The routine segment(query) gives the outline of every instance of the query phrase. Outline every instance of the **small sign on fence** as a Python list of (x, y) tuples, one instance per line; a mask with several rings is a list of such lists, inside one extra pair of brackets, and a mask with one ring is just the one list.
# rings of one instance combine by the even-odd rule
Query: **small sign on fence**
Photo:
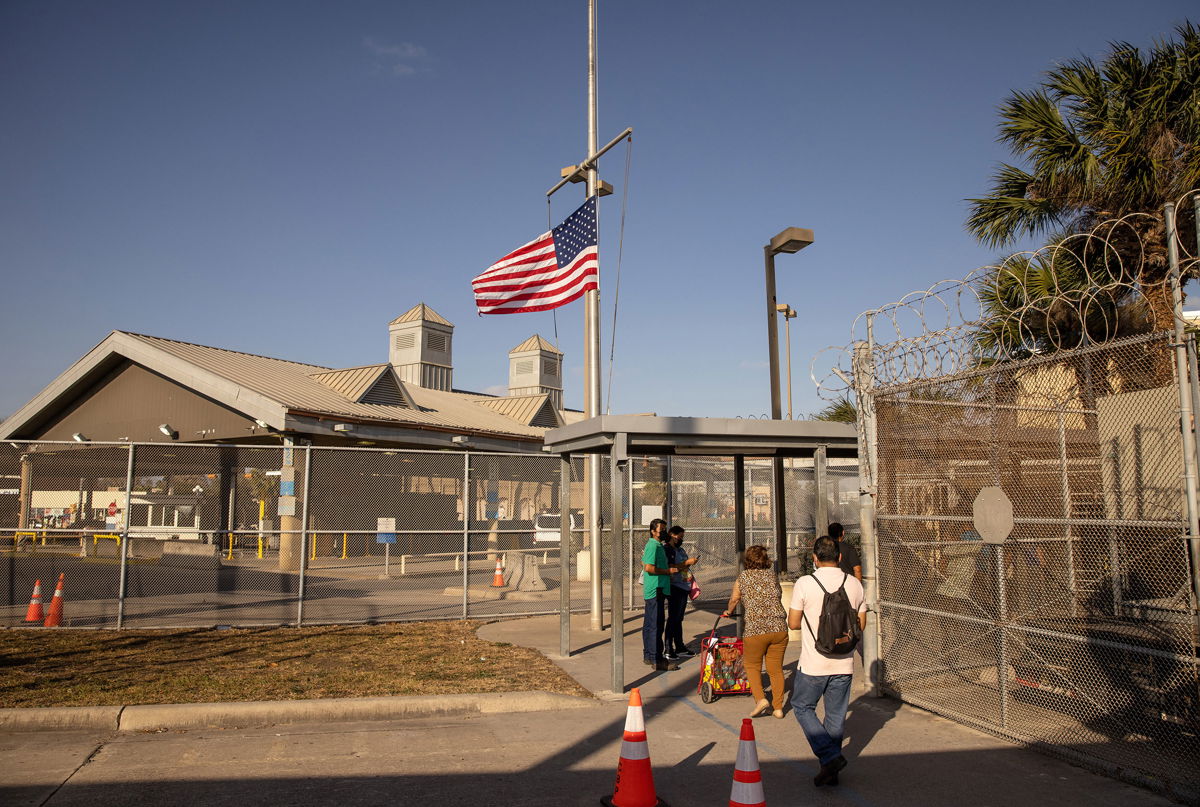
[(396, 543), (395, 524), (397, 519), (393, 518), (382, 518), (377, 518), (377, 535), (376, 542), (382, 544), (391, 544)]

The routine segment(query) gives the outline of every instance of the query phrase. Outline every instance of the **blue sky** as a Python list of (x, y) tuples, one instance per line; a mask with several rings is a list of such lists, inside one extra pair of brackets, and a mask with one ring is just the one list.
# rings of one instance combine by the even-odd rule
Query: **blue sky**
[[(582, 407), (583, 304), (543, 314), (475, 316), (469, 280), (493, 260), (547, 229), (545, 192), (586, 149), (586, 3), (582, 0), (524, 0), (520, 3), (261, 0), (55, 2), (8, 0), (0, 5), (0, 265), (4, 302), (0, 330), (0, 417), (13, 412), (115, 328), (334, 367), (387, 361), (387, 321), (422, 301), (455, 323), (455, 386), (496, 392), (507, 383), (507, 351), (534, 332), (555, 339), (566, 354), (568, 406)], [(965, 233), (966, 198), (985, 193), (993, 166), (1008, 155), (995, 141), (997, 104), (1012, 90), (1031, 87), (1058, 59), (1103, 54), (1113, 39), (1147, 47), (1195, 9), (1186, 2), (833, 3), (600, 0), (599, 136), (602, 144), (629, 125), (635, 129), (624, 231), (611, 410), (730, 417), (769, 412), (761, 245), (787, 225), (814, 229), (813, 247), (778, 259), (779, 298), (799, 311), (791, 329), (796, 414), (823, 406), (808, 375), (809, 358), (826, 346), (846, 344), (855, 315), (995, 259)], [(606, 399), (626, 152), (620, 145), (600, 165), (617, 192), (601, 204), (602, 334)], [(554, 224), (582, 201), (582, 185), (553, 197)]]

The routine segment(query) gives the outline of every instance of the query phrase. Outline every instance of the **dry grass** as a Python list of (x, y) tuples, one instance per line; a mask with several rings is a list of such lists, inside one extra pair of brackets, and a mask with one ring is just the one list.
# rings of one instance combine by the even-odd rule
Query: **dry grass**
[(74, 631), (0, 630), (0, 707), (29, 707), (242, 701), (539, 690), (585, 696), (589, 693), (536, 650), (480, 640), (475, 633), (481, 622), (459, 621), (358, 626), (170, 631)]

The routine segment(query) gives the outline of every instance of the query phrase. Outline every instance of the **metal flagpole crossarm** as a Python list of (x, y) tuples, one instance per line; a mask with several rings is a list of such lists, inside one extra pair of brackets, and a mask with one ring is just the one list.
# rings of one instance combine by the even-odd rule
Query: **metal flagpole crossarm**
[(634, 127), (627, 127), (622, 133), (578, 165), (564, 169), (566, 173), (558, 183), (546, 192), (546, 196), (551, 196), (565, 185), (569, 183), (585, 180), (589, 170), (594, 167), (595, 162), (609, 150), (623, 140), (631, 135)]

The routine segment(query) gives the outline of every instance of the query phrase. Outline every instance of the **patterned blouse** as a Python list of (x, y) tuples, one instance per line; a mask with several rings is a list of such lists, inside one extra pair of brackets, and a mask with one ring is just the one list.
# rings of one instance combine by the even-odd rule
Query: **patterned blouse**
[(749, 636), (787, 631), (786, 614), (781, 602), (782, 592), (774, 569), (745, 569), (739, 574), (738, 581), (741, 600), (744, 610), (744, 635)]

